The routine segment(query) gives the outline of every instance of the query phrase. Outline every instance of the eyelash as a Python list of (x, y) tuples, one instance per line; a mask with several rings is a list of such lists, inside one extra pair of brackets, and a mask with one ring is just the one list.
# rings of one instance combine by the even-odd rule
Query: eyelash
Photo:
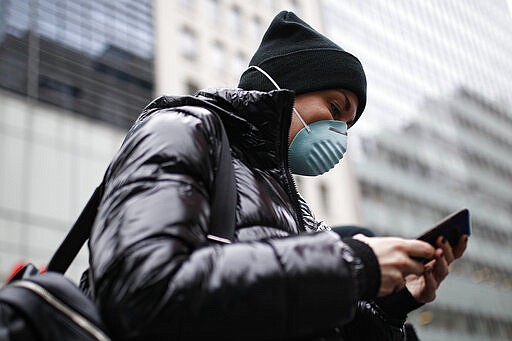
[(340, 116), (342, 113), (342, 111), (338, 108), (336, 104), (332, 103), (331, 104), (331, 113), (333, 117), (333, 119), (338, 119), (342, 118)]
[[(332, 103), (331, 104), (331, 114), (335, 120), (340, 119), (342, 118), (340, 116), (342, 113), (341, 109), (340, 111), (336, 104)], [(352, 121), (348, 121), (350, 122), (346, 122), (347, 126), (347, 128), (350, 128), (352, 124)], [(346, 105), (350, 106), (350, 102)], [(351, 108), (345, 108), (348, 110)]]

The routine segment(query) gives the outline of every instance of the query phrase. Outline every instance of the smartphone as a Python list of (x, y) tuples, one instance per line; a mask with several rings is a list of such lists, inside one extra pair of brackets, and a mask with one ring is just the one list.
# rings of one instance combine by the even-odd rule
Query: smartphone
[[(444, 236), (453, 248), (457, 245), (460, 238), (463, 234), (470, 236), (471, 232), (469, 210), (464, 208), (451, 214), (440, 221), (432, 228), (417, 238), (419, 240), (427, 242), (436, 248), (438, 247), (436, 242), (439, 236)], [(423, 259), (415, 259), (424, 262), (430, 261)]]

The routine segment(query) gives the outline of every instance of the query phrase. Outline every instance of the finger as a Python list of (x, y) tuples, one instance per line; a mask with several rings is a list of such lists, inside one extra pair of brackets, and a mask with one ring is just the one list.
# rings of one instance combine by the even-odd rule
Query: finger
[(427, 259), (431, 259), (434, 257), (435, 249), (431, 245), (426, 242), (418, 240), (404, 240), (403, 248), (406, 253), (411, 257), (417, 257)]
[(462, 235), (458, 242), (457, 246), (453, 249), (453, 253), (455, 258), (456, 259), (460, 258), (465, 251), (467, 247), (468, 239), (468, 235), (464, 234), (465, 235)]
[(421, 275), (425, 272), (425, 267), (423, 263), (419, 261), (416, 261), (410, 258), (405, 256), (403, 260), (397, 264), (399, 269), (404, 277), (411, 274), (417, 275)]
[(435, 258), (425, 264), (424, 265), (424, 270), (426, 271), (429, 267), (432, 268), (433, 268), (436, 262), (436, 259)]
[(436, 296), (436, 291), (438, 287), (438, 284), (434, 277), (432, 268), (428, 268), (425, 273), (424, 278), (425, 276), (425, 287), (424, 294), (425, 300), (426, 302), (430, 302), (434, 300)]
[(452, 248), (447, 239), (443, 236), (439, 236), (437, 240), (437, 245), (443, 250), (444, 254), (444, 256), (449, 264), (451, 264), (454, 260), (455, 259)]
[(437, 249), (436, 252), (435, 258), (435, 262), (432, 267), (434, 277), (438, 284), (444, 280), (448, 274), (449, 272), (449, 266), (447, 261), (445, 257), (444, 258), (444, 253), (442, 249)]

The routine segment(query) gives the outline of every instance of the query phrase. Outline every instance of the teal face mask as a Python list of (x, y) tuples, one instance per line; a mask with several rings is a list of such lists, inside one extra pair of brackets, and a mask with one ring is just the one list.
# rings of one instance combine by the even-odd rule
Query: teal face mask
[(320, 175), (328, 171), (341, 161), (347, 148), (347, 126), (345, 122), (333, 120), (321, 120), (305, 126), (297, 134), (292, 141), (289, 147), (289, 165), (292, 173), (300, 175), (315, 176)]
[[(347, 148), (347, 123), (334, 120), (323, 120), (315, 122), (310, 125), (306, 124), (302, 117), (295, 108), (292, 109), (304, 126), (297, 134), (292, 141), (289, 147), (289, 166), (293, 174), (312, 176), (320, 175), (328, 171), (341, 161)], [(257, 70), (267, 77), (277, 89), (280, 89), (276, 82), (262, 69), (257, 66), (248, 66)]]

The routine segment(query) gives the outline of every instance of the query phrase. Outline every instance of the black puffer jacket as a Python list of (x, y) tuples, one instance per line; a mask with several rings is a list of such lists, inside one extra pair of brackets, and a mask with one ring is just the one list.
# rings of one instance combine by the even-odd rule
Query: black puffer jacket
[[(301, 203), (287, 165), (287, 142), (294, 95), (285, 89), (268, 93), (225, 89), (190, 97), (161, 97), (149, 105), (132, 128), (106, 172), (104, 194), (90, 241), (91, 266), (90, 277), (91, 288), (106, 323), (116, 338), (124, 340), (192, 340), (196, 339), (245, 340), (315, 339), (321, 336), (350, 339), (402, 339), (402, 320), (392, 322), (372, 300), (378, 289), (381, 274), (377, 261), (368, 245), (352, 239), (342, 239), (333, 231), (307, 232), (316, 229), (306, 206)], [(237, 191), (236, 226), (235, 243), (228, 245), (208, 245), (205, 238), (210, 214), (209, 200), (220, 154), (219, 116), (226, 128), (231, 144)]]

